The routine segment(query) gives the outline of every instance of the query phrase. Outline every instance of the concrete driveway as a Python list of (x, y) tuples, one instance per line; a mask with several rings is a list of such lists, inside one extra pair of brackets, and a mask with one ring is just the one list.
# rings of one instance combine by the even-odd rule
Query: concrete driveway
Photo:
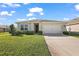
[(45, 38), (45, 40), (47, 44), (49, 50), (51, 54), (51, 55), (58, 56), (79, 56), (79, 38), (77, 38), (69, 36), (44, 36)]

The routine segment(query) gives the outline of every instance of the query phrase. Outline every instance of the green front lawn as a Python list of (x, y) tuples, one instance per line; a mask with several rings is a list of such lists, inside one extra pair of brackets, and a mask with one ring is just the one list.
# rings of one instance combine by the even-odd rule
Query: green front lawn
[(45, 55), (49, 56), (50, 54), (47, 47), (43, 36), (41, 35), (30, 35), (16, 36), (12, 36), (8, 33), (1, 33), (0, 36), (0, 55), (4, 55), (7, 56), (5, 55), (19, 56), (31, 56), (29, 55), (34, 56), (35, 55), (36, 56), (40, 56), (38, 55), (42, 56), (46, 56)]

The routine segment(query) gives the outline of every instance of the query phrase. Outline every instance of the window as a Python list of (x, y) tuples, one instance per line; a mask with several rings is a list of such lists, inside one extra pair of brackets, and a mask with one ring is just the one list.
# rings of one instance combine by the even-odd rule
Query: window
[(21, 30), (28, 30), (28, 25), (26, 24), (22, 24), (21, 26)]
[(21, 30), (24, 30), (23, 25), (21, 25)]
[(28, 30), (28, 28), (25, 28), (25, 30)]
[(28, 30), (28, 25), (25, 25), (25, 30)]

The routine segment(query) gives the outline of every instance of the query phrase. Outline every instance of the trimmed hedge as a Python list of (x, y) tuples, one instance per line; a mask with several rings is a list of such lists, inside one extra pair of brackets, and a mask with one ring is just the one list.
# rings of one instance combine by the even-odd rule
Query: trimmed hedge
[(79, 36), (79, 33), (77, 32), (70, 32), (64, 31), (63, 34), (71, 36)]
[(69, 32), (65, 31), (64, 30), (63, 34), (68, 35), (69, 35)]
[(39, 31), (38, 34), (41, 35), (43, 34), (42, 31)]
[(35, 34), (34, 31), (28, 31), (23, 34), (29, 35), (31, 35)]
[(35, 34), (42, 35), (42, 31), (40, 31), (36, 33), (33, 31), (23, 31), (22, 33), (27, 35), (31, 35)]
[[(27, 35), (34, 35), (35, 34), (42, 35), (42, 31), (40, 31), (37, 33), (36, 33), (33, 31), (14, 31), (16, 32), (12, 32), (12, 36), (20, 36), (24, 34)], [(10, 32), (9, 31), (9, 33), (10, 33)]]
[(17, 31), (13, 32), (12, 36), (22, 36), (22, 32), (20, 31)]
[(79, 33), (77, 32), (70, 32), (69, 35), (72, 36), (79, 36)]

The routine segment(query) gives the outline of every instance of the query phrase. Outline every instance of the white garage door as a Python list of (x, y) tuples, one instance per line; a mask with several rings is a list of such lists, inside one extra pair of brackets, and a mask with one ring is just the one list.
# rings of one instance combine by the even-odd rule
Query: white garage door
[(43, 33), (62, 33), (61, 25), (59, 25), (47, 24), (45, 25), (44, 23), (43, 28)]

